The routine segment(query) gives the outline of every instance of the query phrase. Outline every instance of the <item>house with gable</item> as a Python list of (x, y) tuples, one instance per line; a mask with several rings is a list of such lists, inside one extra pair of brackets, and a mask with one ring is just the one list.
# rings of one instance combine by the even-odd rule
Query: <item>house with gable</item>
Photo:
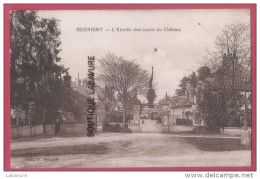
[[(246, 68), (246, 66), (242, 64), (236, 54), (236, 51), (232, 54), (227, 53), (229, 54), (223, 53), (222, 65), (216, 72), (212, 73), (210, 77), (207, 78), (203, 81), (198, 82), (197, 89), (197, 93), (206, 88), (214, 92), (221, 90), (224, 91), (236, 93), (238, 92), (239, 95), (246, 97), (246, 98), (247, 99), (242, 102), (243, 104), (241, 110), (243, 107), (243, 111), (246, 107), (247, 110), (251, 110), (250, 98), (251, 94), (251, 70)], [(233, 126), (233, 123), (231, 118), (228, 122), (228, 126)], [(243, 119), (241, 117), (240, 122), (242, 123)], [(241, 115), (244, 116), (246, 115)]]
[[(222, 63), (221, 67), (207, 78), (202, 81), (197, 82), (196, 88), (192, 87), (189, 83), (187, 83), (185, 93), (183, 96), (175, 96), (171, 98), (171, 102), (170, 119), (172, 119), (172, 124), (176, 124), (176, 119), (188, 119), (192, 120), (194, 126), (199, 125), (205, 125), (204, 121), (200, 121), (199, 124), (195, 119), (195, 114), (197, 102), (196, 101), (196, 95), (206, 88), (214, 91), (219, 90), (233, 90), (238, 91), (241, 95), (245, 95), (248, 98), (251, 94), (251, 85), (250, 81), (251, 77), (251, 71), (247, 69), (240, 63), (238, 58), (235, 52), (232, 54), (223, 53)], [(251, 105), (248, 101), (247, 108), (251, 109)]]
[(172, 124), (176, 124), (176, 119), (190, 119), (195, 125), (194, 116), (194, 111), (195, 105), (194, 101), (196, 93), (196, 89), (193, 87), (188, 83), (186, 86), (185, 94), (182, 96), (175, 96), (171, 98), (171, 106), (170, 115), (170, 119), (172, 119)]

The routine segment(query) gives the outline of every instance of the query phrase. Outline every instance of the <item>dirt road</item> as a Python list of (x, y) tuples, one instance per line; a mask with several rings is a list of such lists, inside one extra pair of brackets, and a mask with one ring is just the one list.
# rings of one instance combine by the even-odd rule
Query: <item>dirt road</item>
[(93, 137), (74, 137), (64, 138), (58, 137), (28, 141), (17, 141), (11, 143), (11, 168), (18, 168), (78, 168), (82, 167), (86, 168), (115, 167), (187, 167), (230, 166), (251, 166), (251, 151), (241, 146), (239, 138), (227, 138), (196, 136), (177, 136), (168, 134), (152, 133), (104, 133)]

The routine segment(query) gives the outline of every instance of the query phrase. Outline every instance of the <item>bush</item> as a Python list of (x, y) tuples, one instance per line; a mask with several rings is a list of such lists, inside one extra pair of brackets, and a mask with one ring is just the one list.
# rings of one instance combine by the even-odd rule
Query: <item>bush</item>
[(123, 132), (130, 133), (131, 131), (132, 130), (128, 129), (128, 125), (126, 123), (126, 129), (124, 129), (118, 124), (111, 124), (106, 122), (106, 124), (105, 122), (102, 126), (102, 131), (107, 132), (117, 132), (115, 133)]
[(194, 129), (189, 133), (194, 134), (218, 134), (218, 132), (210, 130), (206, 127), (204, 126), (198, 126), (194, 127)]
[(141, 118), (139, 119), (149, 119), (149, 117), (145, 115), (143, 115), (139, 117)]
[(191, 120), (183, 118), (177, 118), (176, 121), (176, 125), (192, 125), (193, 124)]

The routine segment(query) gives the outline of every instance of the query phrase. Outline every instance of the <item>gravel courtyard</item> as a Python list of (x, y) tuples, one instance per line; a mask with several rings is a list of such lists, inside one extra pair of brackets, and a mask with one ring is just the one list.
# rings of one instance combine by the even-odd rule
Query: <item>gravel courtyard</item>
[(231, 166), (251, 166), (251, 152), (250, 147), (241, 146), (239, 137), (211, 136), (173, 135), (169, 134), (151, 133), (100, 133), (93, 137), (82, 136), (80, 137), (64, 137), (42, 138), (33, 138), (30, 140), (13, 140), (11, 143), (11, 168), (79, 168), (122, 167), (188, 167)]

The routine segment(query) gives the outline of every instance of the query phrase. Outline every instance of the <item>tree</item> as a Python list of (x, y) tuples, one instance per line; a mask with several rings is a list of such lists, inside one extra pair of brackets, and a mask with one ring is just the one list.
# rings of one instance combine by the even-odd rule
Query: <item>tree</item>
[(115, 99), (114, 94), (115, 93), (111, 87), (105, 86), (105, 101), (107, 99), (112, 102), (114, 102)]
[(243, 96), (238, 92), (233, 92), (223, 89), (213, 91), (207, 88), (203, 90), (199, 93), (198, 93), (196, 97), (197, 101), (197, 111), (195, 115), (201, 119), (206, 123), (206, 127), (212, 131), (216, 131), (219, 132), (219, 129), (225, 127), (229, 126), (233, 127), (237, 127), (241, 126), (240, 119), (242, 114), (240, 109), (243, 105)]
[(127, 107), (129, 100), (133, 98), (136, 94), (144, 94), (144, 93), (147, 88), (149, 77), (147, 71), (143, 70), (139, 64), (138, 64), (134, 61), (127, 60), (122, 57), (117, 56), (109, 52), (106, 56), (99, 59), (100, 66), (99, 70), (99, 75), (97, 79), (98, 80), (105, 85), (106, 85), (113, 89), (118, 95), (122, 101), (124, 107), (123, 120), (123, 125), (125, 129), (126, 117), (126, 113)]
[(34, 65), (31, 65), (34, 61), (31, 51), (31, 47), (36, 43), (31, 40), (32, 36), (31, 29), (36, 23), (37, 16), (35, 11), (25, 12), (27, 11), (12, 11), (10, 14), (10, 78), (11, 86), (10, 90), (11, 94), (10, 93), (11, 99), (11, 107), (16, 109), (17, 118), (20, 109), (24, 109), (26, 114), (26, 118), (27, 118), (29, 103), (36, 95), (36, 91), (34, 87), (34, 77), (32, 73), (36, 71)]
[(28, 114), (29, 103), (33, 101), (36, 105), (37, 111), (41, 108), (42, 113), (37, 113), (42, 119), (44, 124), (46, 116), (50, 117), (54, 119), (60, 103), (60, 92), (62, 83), (61, 82), (61, 74), (67, 71), (64, 66), (59, 64), (61, 59), (58, 55), (61, 50), (59, 47), (61, 43), (59, 38), (60, 32), (57, 20), (55, 19), (40, 19), (37, 14), (37, 11), (12, 11), (10, 14), (10, 54), (11, 88), (11, 104), (15, 106), (22, 106)]
[[(250, 26), (246, 24), (237, 23), (235, 24), (230, 24), (225, 26), (221, 34), (216, 37), (214, 50), (211, 51), (207, 50), (208, 54), (205, 58), (207, 65), (202, 67), (198, 70), (198, 78), (202, 81), (209, 76), (211, 76), (213, 80), (205, 82), (204, 88), (201, 92), (197, 94), (198, 112), (197, 116), (199, 116), (204, 119), (208, 128), (219, 130), (219, 127), (230, 126), (241, 126), (240, 122), (243, 111), (241, 108), (244, 103), (242, 99), (241, 93), (245, 90), (249, 91), (250, 85), (245, 85), (244, 82), (245, 78), (250, 79), (251, 56), (250, 37)], [(211, 71), (215, 71), (211, 75)]]
[(129, 100), (127, 109), (130, 111), (133, 111), (133, 106), (136, 105), (141, 105), (142, 103), (138, 98), (136, 94), (134, 97)]
[(147, 101), (148, 99), (148, 104), (152, 105), (156, 97), (155, 90), (152, 88), (150, 88), (147, 93), (146, 95)]
[(189, 77), (190, 79), (190, 85), (194, 88), (196, 88), (197, 84), (197, 77), (194, 71)]
[(175, 90), (176, 95), (179, 96), (183, 96), (185, 93), (187, 83), (190, 81), (190, 78), (186, 76), (185, 76), (180, 80), (180, 84), (178, 86), (179, 88)]
[(237, 57), (238, 57), (238, 62), (244, 66), (245, 68), (250, 69), (251, 67), (251, 47), (250, 42), (251, 44), (250, 38), (251, 40), (250, 33), (250, 25), (248, 24), (240, 23), (237, 23), (233, 24), (227, 24), (222, 31), (222, 33), (216, 37), (214, 50), (210, 51), (211, 50), (207, 50), (207, 54), (204, 58), (206, 64), (209, 65), (212, 70), (218, 70), (222, 65), (222, 57), (225, 52), (228, 55), (233, 55), (231, 54), (235, 52)]
[(61, 96), (62, 96), (61, 100), (60, 107), (65, 112), (64, 114), (72, 113), (78, 121), (79, 120), (83, 120), (85, 116), (86, 118), (87, 112), (86, 110), (88, 106), (87, 97), (81, 94), (77, 91), (73, 90), (72, 88), (64, 87), (62, 91), (60, 92), (62, 93)]
[(205, 66), (203, 66), (199, 68), (197, 72), (198, 72), (198, 80), (204, 81), (203, 80), (210, 76), (211, 70), (210, 71), (209, 67)]

